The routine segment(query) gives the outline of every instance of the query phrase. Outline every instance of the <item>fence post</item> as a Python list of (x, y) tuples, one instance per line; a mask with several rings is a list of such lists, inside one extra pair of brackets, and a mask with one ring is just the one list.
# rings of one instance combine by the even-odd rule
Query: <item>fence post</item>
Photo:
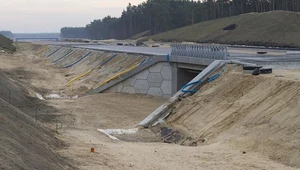
[(37, 123), (38, 112), (38, 108), (36, 104), (35, 109), (35, 123)]
[(9, 95), (9, 105), (11, 105), (11, 89), (8, 89)]
[(62, 129), (62, 124), (59, 120), (58, 122), (58, 119), (54, 119), (56, 120), (56, 133), (58, 133), (59, 129)]
[(56, 119), (55, 118), (56, 122), (56, 133), (58, 133), (58, 120)]

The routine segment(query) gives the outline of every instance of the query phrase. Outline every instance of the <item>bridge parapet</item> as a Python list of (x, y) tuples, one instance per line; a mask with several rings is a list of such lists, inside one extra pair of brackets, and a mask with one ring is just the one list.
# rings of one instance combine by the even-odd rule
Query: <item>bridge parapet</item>
[(219, 45), (214, 45), (196, 44), (175, 44), (171, 46), (172, 48), (171, 55), (182, 56), (200, 58), (204, 58), (216, 60), (227, 60), (227, 56), (229, 55), (227, 46)]

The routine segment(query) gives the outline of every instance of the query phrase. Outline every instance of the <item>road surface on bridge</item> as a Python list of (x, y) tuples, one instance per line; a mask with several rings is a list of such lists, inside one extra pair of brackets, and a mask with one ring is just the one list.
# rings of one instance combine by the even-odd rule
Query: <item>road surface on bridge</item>
[[(229, 53), (228, 60), (236, 60), (253, 63), (257, 63), (272, 62), (272, 63), (279, 62), (300, 62), (300, 51), (293, 51), (278, 49), (272, 49), (257, 47), (259, 48), (251, 47), (252, 48), (246, 47), (229, 47)], [(166, 55), (171, 53), (171, 48), (148, 47), (125, 46), (112, 45), (94, 44), (75, 43), (71, 42), (44, 42), (44, 44), (70, 46), (77, 48), (84, 48), (94, 50), (101, 50), (121, 52), (131, 53), (135, 53), (147, 55)], [(267, 52), (267, 54), (257, 54), (257, 52)]]

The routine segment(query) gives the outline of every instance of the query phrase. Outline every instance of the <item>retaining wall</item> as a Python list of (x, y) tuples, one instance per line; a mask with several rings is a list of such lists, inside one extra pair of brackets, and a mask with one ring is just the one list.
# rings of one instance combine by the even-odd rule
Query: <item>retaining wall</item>
[(172, 96), (172, 66), (167, 62), (160, 62), (150, 67), (131, 77), (127, 79), (104, 91), (105, 92), (116, 92), (131, 93), (144, 94), (161, 97), (168, 98)]
[[(67, 47), (53, 46), (49, 45), (47, 49), (45, 46), (37, 46), (34, 48), (37, 52), (44, 48), (46, 49), (38, 54), (39, 55), (45, 57), (51, 62), (60, 67), (69, 66), (71, 67), (65, 68), (69, 73), (65, 75), (68, 79), (68, 83), (66, 84), (71, 90), (76, 91), (80, 94), (84, 94), (89, 91), (89, 94), (105, 92), (116, 92), (131, 93), (144, 94), (166, 98), (168, 98), (175, 94), (181, 86), (189, 81), (192, 77), (179, 72), (185, 69), (190, 70), (202, 70), (215, 60), (203, 58), (178, 56), (155, 56), (136, 54), (132, 54), (110, 51), (104, 51)], [(117, 55), (106, 63), (104, 62), (116, 54)], [(80, 60), (87, 53), (91, 53), (87, 57)], [(70, 49), (72, 51), (69, 55)], [(77, 63), (73, 65), (72, 63)]]

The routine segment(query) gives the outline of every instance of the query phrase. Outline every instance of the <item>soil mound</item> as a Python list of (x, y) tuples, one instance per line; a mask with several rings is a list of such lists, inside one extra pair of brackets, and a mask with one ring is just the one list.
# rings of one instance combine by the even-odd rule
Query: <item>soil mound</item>
[(173, 133), (178, 131), (185, 137), (181, 144), (203, 145), (207, 145), (215, 143), (221, 143), (246, 152), (258, 152), (286, 165), (291, 166), (300, 167), (300, 150), (299, 146), (300, 138), (300, 118), (299, 113), (300, 107), (299, 103), (300, 99), (300, 82), (296, 80), (284, 79), (273, 75), (275, 74), (257, 76), (247, 75), (243, 75), (241, 69), (234, 68), (224, 74), (217, 80), (202, 87), (198, 93), (181, 101), (172, 112), (165, 125), (166, 126), (172, 128)]
[(6, 36), (0, 35), (0, 50), (7, 50), (11, 52), (12, 52), (16, 51), (16, 47), (12, 44), (14, 42), (8, 38), (4, 37)]

